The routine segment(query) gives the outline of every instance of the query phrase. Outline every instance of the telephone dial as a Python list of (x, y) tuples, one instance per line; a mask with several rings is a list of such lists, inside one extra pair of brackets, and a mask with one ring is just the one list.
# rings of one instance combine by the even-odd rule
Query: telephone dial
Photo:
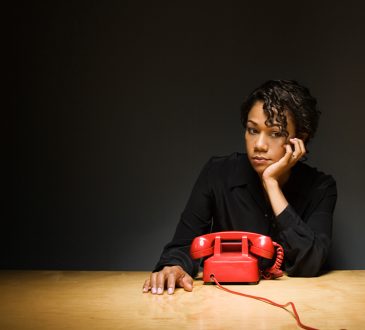
[[(282, 247), (277, 243), (272, 241), (270, 237), (255, 233), (239, 231), (228, 231), (224, 232), (217, 232), (208, 234), (194, 238), (191, 246), (190, 253), (193, 259), (198, 259), (211, 256), (204, 261), (203, 279), (204, 283), (213, 282), (212, 275), (220, 282), (235, 282), (258, 283), (261, 277), (268, 279), (274, 278), (282, 276), (282, 272), (280, 269), (284, 255)], [(259, 270), (257, 257), (272, 259), (275, 253), (276, 247), (276, 260), (272, 267), (261, 272)]]

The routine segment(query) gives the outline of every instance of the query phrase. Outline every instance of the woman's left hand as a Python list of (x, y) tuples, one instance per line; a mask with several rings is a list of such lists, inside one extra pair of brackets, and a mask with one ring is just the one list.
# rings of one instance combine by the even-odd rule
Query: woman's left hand
[[(297, 138), (288, 139), (292, 146), (289, 144), (285, 144), (284, 147), (286, 151), (283, 157), (278, 161), (272, 164), (265, 169), (262, 175), (262, 179), (264, 183), (273, 180), (279, 182), (286, 177), (286, 174), (289, 174), (290, 169), (305, 155), (306, 151), (305, 146), (303, 140)], [(293, 145), (294, 149), (293, 151), (292, 147)]]

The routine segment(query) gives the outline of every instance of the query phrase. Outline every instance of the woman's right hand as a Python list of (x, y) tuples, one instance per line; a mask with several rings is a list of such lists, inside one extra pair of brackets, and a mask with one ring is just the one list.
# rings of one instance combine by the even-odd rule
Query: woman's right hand
[(193, 278), (189, 274), (185, 272), (181, 266), (166, 266), (158, 272), (151, 273), (150, 278), (146, 280), (143, 286), (143, 292), (146, 293), (150, 291), (153, 294), (163, 294), (165, 287), (167, 288), (167, 294), (173, 294), (176, 286), (179, 287), (184, 288), (185, 291), (192, 291), (193, 287)]

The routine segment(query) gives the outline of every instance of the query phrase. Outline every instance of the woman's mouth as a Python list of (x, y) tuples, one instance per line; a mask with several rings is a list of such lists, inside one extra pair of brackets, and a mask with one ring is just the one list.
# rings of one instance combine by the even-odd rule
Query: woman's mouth
[(269, 161), (270, 160), (264, 157), (256, 156), (251, 158), (253, 159), (252, 160), (254, 164), (259, 165), (267, 164)]

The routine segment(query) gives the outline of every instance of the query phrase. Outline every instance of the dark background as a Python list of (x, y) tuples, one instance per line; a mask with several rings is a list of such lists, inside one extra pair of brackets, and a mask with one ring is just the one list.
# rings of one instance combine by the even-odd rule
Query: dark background
[(7, 77), (12, 103), (8, 133), (5, 137), (5, 164), (9, 167), (4, 173), (5, 191), (0, 259), (1, 268), (149, 270), (154, 266), (164, 245), (171, 237), (200, 169), (212, 155), (223, 155), (244, 150), (242, 129), (239, 120), (239, 107), (245, 95), (267, 79), (295, 79), (307, 86), (317, 98), (322, 115), (318, 134), (310, 146), (309, 163), (333, 175), (337, 180), (339, 196), (334, 220), (333, 245), (330, 261), (334, 269), (364, 269), (365, 194), (364, 113), (363, 101), (365, 82), (364, 10), (355, 3), (272, 1), (173, 2), (107, 1), (35, 2), (16, 5), (12, 18), (12, 42)]

